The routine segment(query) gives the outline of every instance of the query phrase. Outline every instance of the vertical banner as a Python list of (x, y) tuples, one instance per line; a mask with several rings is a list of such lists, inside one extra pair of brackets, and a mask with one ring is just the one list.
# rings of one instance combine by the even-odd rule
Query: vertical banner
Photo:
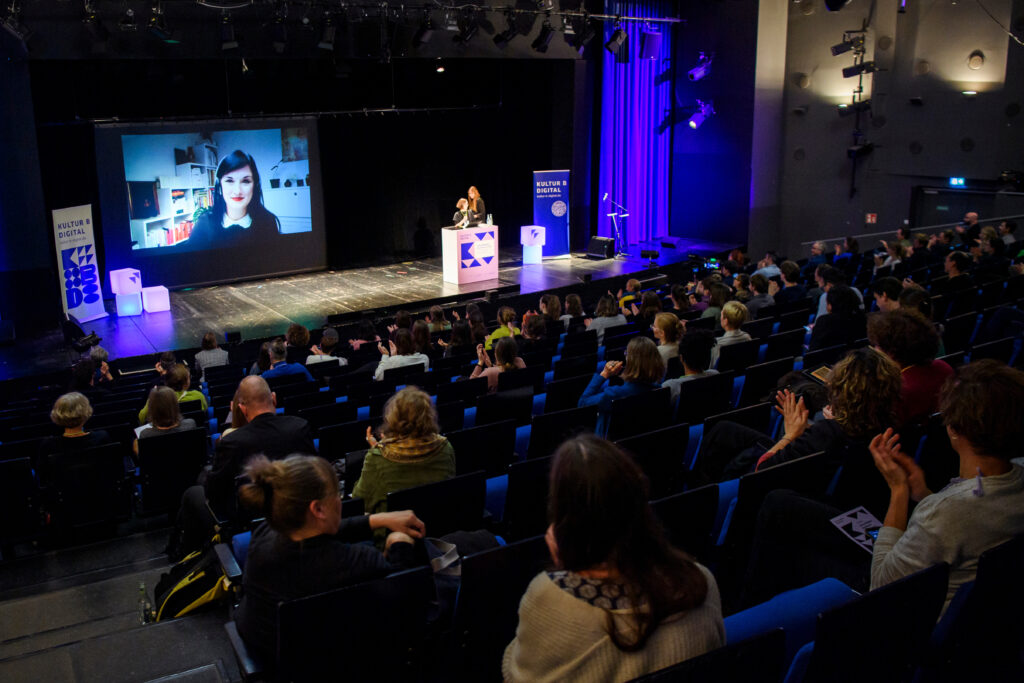
[(567, 256), (570, 252), (569, 239), (569, 170), (550, 170), (548, 171), (534, 171), (534, 206), (533, 221), (535, 225), (545, 226), (546, 232), (546, 242), (543, 248), (543, 257)]
[(104, 306), (94, 240), (91, 206), (87, 204), (52, 211), (59, 276), (64, 294), (62, 298), (65, 313), (74, 316), (80, 323), (107, 316)]

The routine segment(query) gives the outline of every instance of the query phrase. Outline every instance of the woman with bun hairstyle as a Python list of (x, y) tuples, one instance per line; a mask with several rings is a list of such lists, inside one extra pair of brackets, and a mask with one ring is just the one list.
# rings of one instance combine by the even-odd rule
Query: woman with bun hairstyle
[[(293, 455), (281, 460), (271, 461), (261, 455), (251, 459), (246, 468), (248, 482), (239, 489), (239, 500), (245, 505), (267, 519), (253, 531), (243, 577), (243, 595), (235, 615), (238, 631), (250, 649), (266, 661), (272, 661), (277, 638), (276, 617), (278, 603), (320, 593), (382, 576), (414, 565), (413, 549), (414, 539), (424, 537), (425, 527), (412, 511), (381, 513), (342, 519), (338, 482), (334, 470), (327, 461), (317, 456)], [(371, 545), (356, 542), (370, 539), (375, 528), (390, 530), (383, 555)]]
[(217, 168), (212, 207), (196, 213), (193, 229), (186, 243), (192, 248), (229, 247), (272, 239), (280, 234), (280, 220), (264, 206), (260, 175), (254, 158), (242, 150), (236, 150), (223, 158)]
[(658, 351), (667, 365), (670, 360), (679, 355), (679, 342), (685, 330), (685, 325), (672, 313), (661, 312), (657, 314), (651, 327), (655, 340), (658, 345)]

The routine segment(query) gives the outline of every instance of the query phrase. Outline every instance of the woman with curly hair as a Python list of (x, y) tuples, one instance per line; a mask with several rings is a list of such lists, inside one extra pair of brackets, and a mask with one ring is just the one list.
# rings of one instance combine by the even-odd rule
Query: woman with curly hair
[(517, 634), (505, 651), (502, 666), (504, 681), (626, 681), (693, 657), (725, 644), (718, 587), (711, 572), (668, 543), (666, 535), (648, 503), (649, 493), (643, 473), (630, 457), (612, 443), (588, 434), (564, 442), (556, 452), (551, 469), (548, 502), (549, 527), (546, 538), (554, 568), (534, 577), (520, 603)]
[(381, 438), (377, 440), (371, 428), (367, 428), (366, 440), (370, 449), (366, 455), (361, 476), (353, 488), (352, 495), (363, 499), (367, 512), (386, 512), (386, 493), (455, 477), (455, 453), (447, 438), (440, 436), (436, 410), (429, 395), (416, 387), (407, 387), (390, 398), (384, 408), (384, 421), (380, 430)]

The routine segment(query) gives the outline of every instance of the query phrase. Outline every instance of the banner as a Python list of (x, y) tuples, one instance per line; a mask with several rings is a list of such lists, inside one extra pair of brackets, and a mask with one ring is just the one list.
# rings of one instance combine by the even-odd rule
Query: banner
[(551, 171), (534, 171), (534, 205), (533, 224), (546, 227), (546, 242), (543, 248), (543, 257), (567, 256), (570, 252), (569, 241), (569, 184), (570, 170), (553, 170)]
[(62, 300), (65, 313), (73, 316), (80, 322), (85, 322), (106, 316), (97, 261), (93, 232), (91, 205), (81, 205), (52, 211), (56, 251), (63, 294)]

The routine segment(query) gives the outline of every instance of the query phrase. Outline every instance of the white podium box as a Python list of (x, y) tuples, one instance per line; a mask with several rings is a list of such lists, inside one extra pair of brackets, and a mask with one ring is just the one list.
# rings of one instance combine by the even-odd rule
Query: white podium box
[(546, 230), (544, 226), (534, 225), (529, 225), (525, 226), (521, 226), (521, 244), (523, 248), (523, 265), (534, 265), (542, 263), (542, 249), (546, 242)]
[(458, 285), (498, 278), (498, 226), (487, 225), (466, 228), (444, 227), (442, 233), (443, 281)]

